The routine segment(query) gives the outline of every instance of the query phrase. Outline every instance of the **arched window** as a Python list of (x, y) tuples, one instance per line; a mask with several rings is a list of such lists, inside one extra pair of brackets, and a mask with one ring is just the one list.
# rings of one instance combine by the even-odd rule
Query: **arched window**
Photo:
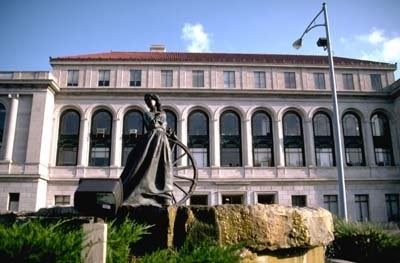
[(126, 166), (125, 165), (128, 155), (131, 151), (136, 145), (138, 140), (144, 131), (143, 115), (140, 111), (134, 110), (130, 110), (125, 114), (124, 119), (123, 127), (122, 146), (122, 156), (121, 160), (122, 162), (122, 166)]
[(167, 119), (167, 129), (171, 129), (173, 132), (177, 133), (177, 118), (174, 112), (170, 110), (165, 110), (166, 115)]
[(241, 135), (240, 118), (235, 112), (231, 111), (226, 111), (221, 115), (220, 124), (220, 154), (221, 166), (223, 167), (242, 166), (241, 149)]
[(374, 147), (376, 165), (381, 166), (389, 166), (393, 165), (393, 159), (391, 137), (389, 121), (385, 115), (381, 113), (374, 113), (371, 118), (371, 125)]
[(284, 115), (283, 120), (284, 140), (284, 144), (285, 162), (286, 166), (293, 167), (305, 166), (304, 155), (304, 145), (302, 124), (300, 116), (294, 112), (288, 112)]
[(332, 126), (330, 117), (325, 113), (319, 112), (314, 115), (313, 120), (314, 141), (315, 151), (316, 165), (320, 167), (330, 167), (335, 165), (334, 144), (334, 139), (332, 133)]
[(90, 152), (89, 165), (94, 166), (110, 166), (111, 143), (112, 121), (112, 116), (110, 112), (106, 110), (97, 110), (93, 115), (91, 124), (90, 145)]
[(253, 153), (253, 164), (255, 167), (266, 166), (270, 166), (268, 167), (274, 166), (273, 149), (273, 145), (272, 126), (271, 119), (268, 114), (262, 111), (258, 111), (253, 114), (252, 119), (252, 131)]
[(363, 140), (360, 123), (359, 118), (355, 114), (351, 113), (346, 113), (342, 119), (343, 133), (345, 150), (346, 162), (347, 166), (365, 166), (363, 144)]
[(198, 166), (203, 167), (209, 166), (209, 134), (208, 117), (203, 111), (197, 110), (190, 113), (188, 120), (188, 145), (195, 159)]
[(73, 110), (67, 110), (63, 112), (60, 118), (59, 130), (58, 141), (57, 158), (56, 165), (61, 166), (72, 166), (77, 165), (78, 150), (79, 144), (80, 120), (80, 115), (77, 111)]
[(0, 103), (0, 150), (2, 149), (3, 141), (3, 137), (5, 125), (6, 111), (5, 107), (4, 105)]

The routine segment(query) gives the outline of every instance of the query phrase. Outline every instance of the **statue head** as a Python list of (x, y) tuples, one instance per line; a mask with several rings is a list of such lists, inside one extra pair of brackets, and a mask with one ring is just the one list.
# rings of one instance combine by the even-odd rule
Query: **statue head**
[(154, 105), (157, 111), (161, 111), (161, 104), (159, 96), (155, 94), (147, 93), (146, 95), (145, 93), (144, 99), (146, 104), (150, 109), (154, 107)]

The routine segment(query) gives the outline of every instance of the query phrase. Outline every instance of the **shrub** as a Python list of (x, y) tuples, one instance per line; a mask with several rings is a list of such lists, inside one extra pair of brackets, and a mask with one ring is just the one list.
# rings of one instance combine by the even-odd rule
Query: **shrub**
[(0, 257), (2, 262), (80, 262), (83, 233), (80, 229), (72, 229), (71, 226), (65, 228), (64, 225), (68, 221), (58, 221), (58, 223), (46, 225), (38, 220), (34, 220), (23, 223), (15, 223), (10, 226), (0, 225)]
[(141, 239), (142, 235), (148, 234), (147, 230), (150, 226), (139, 225), (133, 221), (126, 219), (121, 223), (119, 223), (115, 220), (108, 224), (107, 250), (107, 263), (120, 262), (128, 262), (130, 255), (130, 246), (134, 243)]
[(372, 223), (351, 222), (347, 222), (341, 219), (335, 219), (334, 224), (334, 229), (335, 240), (328, 246), (326, 256), (332, 258), (337, 258), (360, 262), (383, 262), (387, 263), (394, 262), (400, 262), (400, 255), (398, 252), (400, 248), (400, 237), (392, 235), (380, 225)]

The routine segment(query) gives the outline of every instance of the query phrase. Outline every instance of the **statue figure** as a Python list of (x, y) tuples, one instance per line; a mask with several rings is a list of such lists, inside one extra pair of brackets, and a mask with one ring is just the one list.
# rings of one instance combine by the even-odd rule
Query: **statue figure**
[(123, 199), (126, 204), (137, 205), (168, 205), (172, 204), (173, 179), (172, 170), (172, 156), (166, 130), (167, 126), (167, 121), (166, 114), (161, 108), (160, 98), (154, 94), (145, 94), (144, 99), (149, 111), (144, 113), (144, 122), (147, 133), (142, 135), (134, 149), (129, 153), (125, 167), (120, 177), (123, 185)]

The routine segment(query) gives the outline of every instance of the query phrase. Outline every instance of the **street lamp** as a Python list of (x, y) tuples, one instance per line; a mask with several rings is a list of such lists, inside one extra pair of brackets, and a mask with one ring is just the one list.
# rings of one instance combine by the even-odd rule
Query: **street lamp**
[[(347, 209), (346, 196), (345, 183), (343, 161), (342, 139), (338, 107), (336, 87), (334, 68), (331, 43), (330, 40), (330, 35), (328, 18), (328, 14), (327, 10), (326, 3), (323, 3), (321, 11), (317, 14), (308, 26), (299, 39), (294, 42), (293, 47), (298, 50), (302, 45), (302, 40), (305, 34), (314, 28), (321, 26), (325, 27), (326, 34), (326, 38), (318, 38), (317, 45), (321, 47), (328, 51), (329, 68), (330, 76), (330, 81), (332, 96), (333, 111), (334, 121), (333, 119), (334, 127), (334, 133), (336, 140), (336, 147), (337, 169), (338, 177), (339, 199), (339, 215), (343, 217), (347, 222)], [(322, 12), (324, 15), (324, 24), (315, 24), (316, 19), (321, 15)]]

